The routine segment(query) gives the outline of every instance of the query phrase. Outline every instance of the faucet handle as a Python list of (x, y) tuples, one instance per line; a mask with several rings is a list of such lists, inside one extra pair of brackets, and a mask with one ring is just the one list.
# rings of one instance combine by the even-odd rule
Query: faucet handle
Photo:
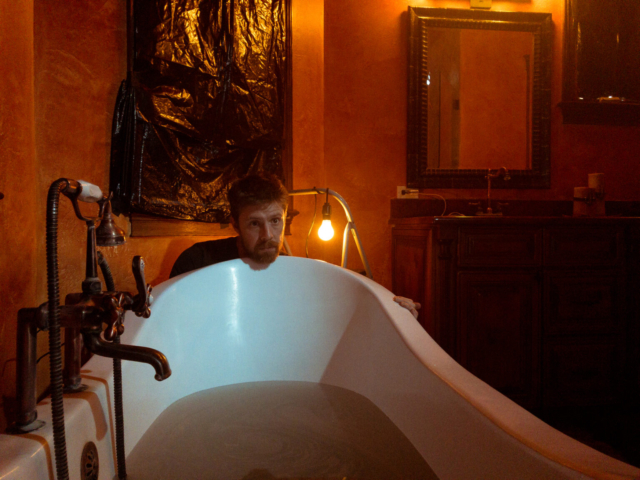
[(133, 274), (135, 279), (138, 292), (138, 294), (134, 297), (131, 309), (138, 317), (149, 318), (151, 314), (149, 306), (150, 304), (150, 296), (152, 288), (149, 284), (146, 283), (144, 270), (145, 266), (144, 259), (140, 256), (134, 256), (132, 264)]
[(107, 312), (108, 318), (106, 319), (107, 327), (104, 332), (104, 336), (107, 341), (112, 341), (117, 337), (124, 333), (124, 318), (125, 308), (127, 304), (131, 303), (131, 299), (128, 294), (120, 292), (116, 293), (110, 293), (103, 297), (102, 306)]

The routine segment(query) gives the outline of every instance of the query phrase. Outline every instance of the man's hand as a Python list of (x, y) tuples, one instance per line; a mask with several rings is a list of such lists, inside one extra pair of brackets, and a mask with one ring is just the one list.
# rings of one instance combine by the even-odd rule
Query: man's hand
[(394, 296), (393, 300), (403, 307), (410, 311), (414, 318), (418, 319), (418, 311), (421, 307), (421, 304), (414, 301), (405, 297), (399, 296)]

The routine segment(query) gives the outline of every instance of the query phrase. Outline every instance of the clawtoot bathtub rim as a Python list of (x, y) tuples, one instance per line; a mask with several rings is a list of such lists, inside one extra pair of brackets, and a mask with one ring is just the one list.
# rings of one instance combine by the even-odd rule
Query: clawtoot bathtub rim
[[(179, 296), (198, 298), (198, 289), (221, 280), (232, 278), (258, 289), (286, 290), (290, 298), (295, 298), (297, 287), (312, 295), (341, 293), (343, 299), (353, 297), (358, 306), (350, 309), (354, 316), (342, 318), (334, 348), (317, 376), (288, 378), (331, 384), (351, 389), (368, 397), (403, 431), (442, 479), (481, 478), (535, 478), (535, 465), (555, 478), (640, 479), (640, 470), (593, 450), (550, 427), (466, 371), (441, 349), (408, 312), (393, 302), (393, 294), (378, 284), (356, 273), (320, 261), (283, 257), (262, 272), (255, 272), (240, 260), (219, 264), (171, 279), (155, 288), (154, 315), (145, 321), (129, 316), (123, 343), (133, 343), (161, 349), (157, 344), (170, 320), (162, 312)], [(102, 474), (102, 470), (113, 472), (112, 407), (111, 359), (95, 357), (84, 367), (83, 380), (90, 387), (87, 393), (64, 396), (70, 466), (74, 464), (87, 438), (100, 437), (101, 478), (113, 478)], [(44, 428), (31, 434), (18, 436), (0, 435), (0, 480), (54, 478), (51, 456), (53, 448), (48, 398), (38, 406), (38, 416), (48, 422)], [(377, 396), (383, 389), (369, 380), (359, 382), (357, 369), (368, 367), (382, 372), (407, 370), (406, 379), (395, 378), (388, 385), (400, 385), (404, 396), (401, 403), (388, 394)], [(127, 415), (125, 408), (126, 446), (129, 453), (142, 434), (131, 424), (136, 415)], [(140, 389), (166, 388), (163, 381), (156, 387), (149, 372), (137, 373), (135, 384)], [(368, 365), (378, 356), (367, 352), (368, 358), (360, 360), (358, 356), (372, 345), (379, 345), (381, 357), (385, 352), (399, 354), (381, 359), (379, 365)], [(178, 396), (166, 404), (159, 400), (148, 408), (159, 410), (145, 419), (146, 427)], [(180, 353), (166, 353), (176, 376), (180, 375)], [(348, 373), (331, 365), (341, 355), (349, 360)], [(149, 368), (124, 362), (125, 380), (132, 384), (132, 368)], [(257, 292), (243, 287), (235, 300), (241, 302)], [(359, 347), (360, 332), (366, 332), (376, 340)], [(441, 411), (444, 417), (418, 424), (431, 412), (434, 417)], [(406, 403), (407, 398), (426, 400), (424, 404)], [(332, 322), (332, 316), (316, 313), (317, 318)], [(415, 422), (407, 416), (412, 409), (418, 412)], [(406, 365), (392, 365), (401, 357), (408, 360)], [(128, 399), (127, 393), (135, 389), (125, 384), (125, 406)], [(353, 349), (351, 353), (338, 352), (340, 347)], [(414, 387), (413, 382), (428, 386), (428, 391), (419, 386)], [(457, 453), (445, 453), (447, 448), (458, 449)], [(386, 379), (378, 376), (375, 380), (382, 384)], [(414, 397), (411, 388), (421, 388)], [(309, 338), (310, 349), (317, 342)], [(197, 385), (203, 389), (218, 385)], [(445, 428), (427, 428), (437, 424)], [(446, 466), (456, 461), (455, 468)]]

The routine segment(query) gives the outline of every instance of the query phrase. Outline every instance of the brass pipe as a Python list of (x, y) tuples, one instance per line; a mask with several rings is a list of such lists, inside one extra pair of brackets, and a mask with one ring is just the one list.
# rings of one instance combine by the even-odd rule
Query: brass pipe
[(23, 433), (34, 430), (42, 426), (45, 422), (37, 421), (36, 396), (37, 329), (36, 320), (37, 308), (23, 308), (18, 311), (17, 342), (17, 416), (14, 429)]
[(159, 381), (166, 380), (171, 374), (171, 370), (167, 359), (165, 355), (158, 351), (150, 348), (138, 346), (117, 344), (105, 342), (96, 334), (87, 334), (83, 334), (85, 346), (94, 354), (106, 357), (139, 362), (146, 363), (152, 366), (156, 372), (155, 379)]

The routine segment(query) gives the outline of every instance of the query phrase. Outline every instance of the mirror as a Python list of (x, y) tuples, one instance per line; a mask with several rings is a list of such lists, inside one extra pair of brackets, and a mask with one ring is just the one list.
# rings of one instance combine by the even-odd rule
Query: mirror
[(502, 12), (410, 7), (408, 138), (407, 185), (413, 188), (486, 188), (486, 169), (508, 168), (511, 180), (498, 179), (491, 186), (498, 188), (549, 188), (550, 74), (551, 50), (551, 15), (543, 13)]

